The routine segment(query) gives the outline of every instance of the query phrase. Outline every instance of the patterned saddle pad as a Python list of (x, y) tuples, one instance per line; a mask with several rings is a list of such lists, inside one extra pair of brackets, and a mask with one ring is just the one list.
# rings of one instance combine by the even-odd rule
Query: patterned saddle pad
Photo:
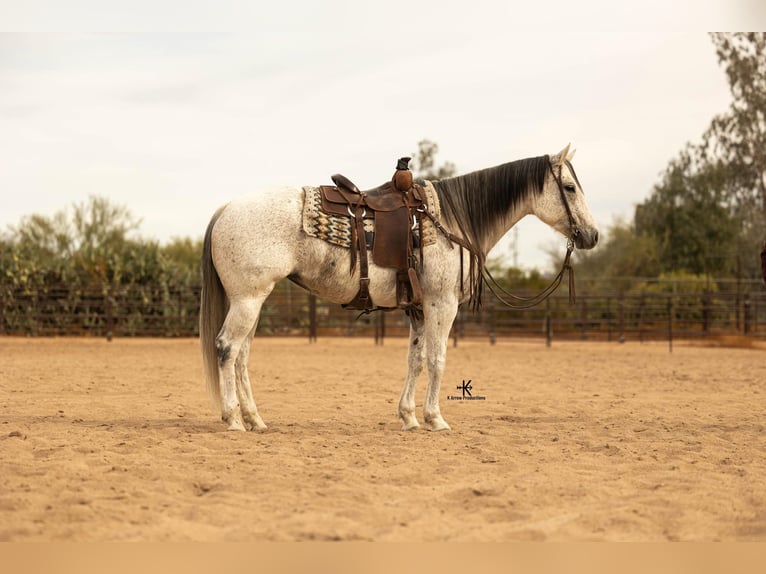
[[(303, 225), (303, 231), (308, 235), (347, 249), (351, 247), (352, 227), (351, 217), (327, 214), (322, 209), (320, 191), (319, 187), (303, 186), (304, 201), (302, 221)], [(437, 195), (430, 181), (424, 186), (426, 201), (429, 211), (438, 219), (440, 215), (440, 207)], [(423, 238), (419, 243), (424, 246), (430, 245), (436, 242), (437, 231), (432, 222), (427, 218), (423, 218)], [(368, 239), (374, 235), (374, 219), (364, 219), (364, 227), (368, 240), (368, 247), (372, 244)], [(419, 229), (416, 225), (414, 233), (418, 240)]]

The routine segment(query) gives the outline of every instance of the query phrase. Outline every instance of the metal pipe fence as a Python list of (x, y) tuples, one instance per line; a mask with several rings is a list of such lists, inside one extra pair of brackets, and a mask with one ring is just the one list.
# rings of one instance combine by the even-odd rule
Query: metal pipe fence
[[(751, 290), (684, 293), (593, 293), (580, 295), (575, 305), (570, 305), (565, 294), (553, 296), (537, 307), (526, 310), (514, 310), (503, 307), (488, 296), (480, 313), (460, 310), (453, 329), (453, 339), (485, 338), (491, 343), (502, 337), (517, 337), (571, 340), (636, 341), (686, 339), (732, 334), (766, 338), (766, 290), (758, 286)], [(102, 337), (145, 336), (181, 337), (197, 336), (200, 286), (172, 288), (154, 285), (72, 287), (65, 285), (25, 288), (0, 285), (0, 335), (57, 336), (86, 335)], [(379, 312), (363, 315), (315, 297), (288, 282), (281, 283), (264, 305), (258, 329), (260, 335), (304, 336), (310, 339), (332, 336), (370, 336), (381, 344), (386, 337), (407, 336), (410, 320), (401, 312)]]

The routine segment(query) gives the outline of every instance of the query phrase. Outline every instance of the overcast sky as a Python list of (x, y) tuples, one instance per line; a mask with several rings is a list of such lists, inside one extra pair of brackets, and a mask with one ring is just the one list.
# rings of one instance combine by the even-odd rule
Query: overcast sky
[[(222, 33), (187, 31), (205, 29), (205, 12), (194, 3), (163, 3), (156, 10), (166, 22), (179, 15), (184, 32), (165, 32), (145, 23), (121, 25), (148, 3), (138, 0), (127, 8), (79, 20), (63, 10), (14, 17), (19, 30), (86, 30), (90, 32), (0, 34), (0, 229), (5, 230), (30, 213), (52, 214), (97, 194), (127, 206), (142, 222), (139, 235), (163, 241), (180, 236), (200, 237), (215, 208), (235, 196), (276, 185), (315, 185), (329, 182), (331, 173), (342, 172), (366, 188), (389, 179), (397, 157), (413, 153), (422, 138), (438, 142), (441, 161), (453, 161), (460, 174), (525, 157), (557, 152), (569, 142), (578, 149), (574, 163), (591, 208), (604, 233), (615, 217), (631, 218), (635, 204), (646, 198), (670, 159), (689, 141), (698, 141), (714, 115), (726, 110), (730, 101), (728, 86), (706, 30), (719, 18), (740, 17), (736, 2), (708, 3), (699, 32), (679, 25), (700, 2), (647, 2), (641, 12), (626, 6), (610, 8), (614, 26), (602, 22), (601, 2), (579, 0), (567, 14), (526, 2), (391, 2), (373, 12), (363, 2), (244, 2), (224, 23), (209, 29), (236, 29)], [(539, 222), (528, 218), (518, 225), (518, 263), (525, 267), (548, 268), (547, 248), (564, 248), (564, 239)], [(504, 241), (494, 253), (512, 257), (509, 241)], [(144, 31), (110, 34), (91, 31), (127, 29)], [(5, 2), (0, 9), (0, 23), (12, 8)]]

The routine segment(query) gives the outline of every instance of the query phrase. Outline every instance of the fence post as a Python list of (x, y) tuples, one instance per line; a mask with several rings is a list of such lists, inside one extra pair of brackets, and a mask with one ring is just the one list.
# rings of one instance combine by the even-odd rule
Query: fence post
[(622, 291), (619, 295), (618, 304), (618, 328), (620, 333), (619, 338), (620, 342), (625, 342), (625, 319), (624, 315), (625, 311), (625, 301), (624, 294)]
[(39, 321), (40, 317), (39, 294), (39, 287), (34, 287), (33, 295), (32, 296), (33, 310), (32, 314), (33, 320), (32, 336), (39, 336)]
[(582, 328), (582, 340), (588, 340), (587, 314), (588, 310), (587, 309), (587, 300), (583, 297), (581, 306), (582, 310), (581, 314)]
[(611, 297), (607, 297), (606, 311), (607, 327), (607, 338), (608, 342), (611, 342), (612, 321), (611, 310)]
[(352, 313), (346, 313), (347, 319), (347, 334), (348, 336), (352, 336), (354, 335), (355, 325), (355, 315)]
[[(106, 335), (107, 342), (112, 342), (114, 323), (114, 314), (112, 292), (111, 287), (108, 287), (105, 294)], [(167, 323), (166, 326), (167, 329)]]
[(672, 353), (673, 347), (673, 315), (674, 311), (673, 304), (673, 300), (672, 295), (668, 300), (667, 306), (668, 310), (668, 334), (669, 352)]
[(710, 327), (711, 305), (711, 295), (709, 291), (706, 291), (703, 295), (702, 302), (703, 306), (702, 311), (703, 321), (702, 328), (705, 335), (709, 334)]
[(184, 328), (183, 323), (183, 314), (182, 310), (184, 306), (184, 292), (183, 288), (179, 286), (177, 289), (177, 305), (175, 315), (175, 322), (177, 331), (177, 335), (180, 336)]
[(748, 335), (750, 331), (751, 309), (750, 310), (751, 305), (749, 293), (745, 293), (743, 297), (744, 297), (743, 305), (744, 317), (744, 334)]
[(489, 314), (489, 319), (488, 323), (489, 331), (489, 336), (490, 344), (494, 345), (496, 341), (496, 325), (495, 306), (495, 302), (493, 298), (489, 300), (489, 304), (487, 307), (487, 311)]
[(383, 344), (386, 334), (386, 313), (381, 311), (379, 314), (380, 316), (381, 338), (381, 345)]
[(552, 340), (552, 327), (550, 305), (550, 297), (546, 301), (545, 329), (546, 341), (546, 346), (551, 348)]
[(317, 341), (317, 299), (315, 294), (309, 292), (308, 297), (309, 326), (309, 342), (312, 343)]
[(375, 344), (378, 345), (378, 344), (383, 345), (385, 336), (385, 311), (378, 311), (375, 317), (375, 328), (374, 332), (375, 338)]

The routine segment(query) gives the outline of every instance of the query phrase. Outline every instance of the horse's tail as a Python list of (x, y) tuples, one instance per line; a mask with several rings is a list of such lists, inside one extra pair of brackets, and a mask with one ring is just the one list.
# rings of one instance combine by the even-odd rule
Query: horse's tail
[(204, 239), (201, 265), (202, 269), (202, 285), (199, 324), (200, 339), (202, 354), (204, 375), (208, 391), (215, 404), (220, 406), (220, 386), (218, 368), (218, 354), (216, 346), (216, 339), (223, 325), (228, 309), (228, 299), (212, 260), (211, 249), (211, 234), (214, 226), (224, 208), (220, 207), (214, 214), (207, 228)]

